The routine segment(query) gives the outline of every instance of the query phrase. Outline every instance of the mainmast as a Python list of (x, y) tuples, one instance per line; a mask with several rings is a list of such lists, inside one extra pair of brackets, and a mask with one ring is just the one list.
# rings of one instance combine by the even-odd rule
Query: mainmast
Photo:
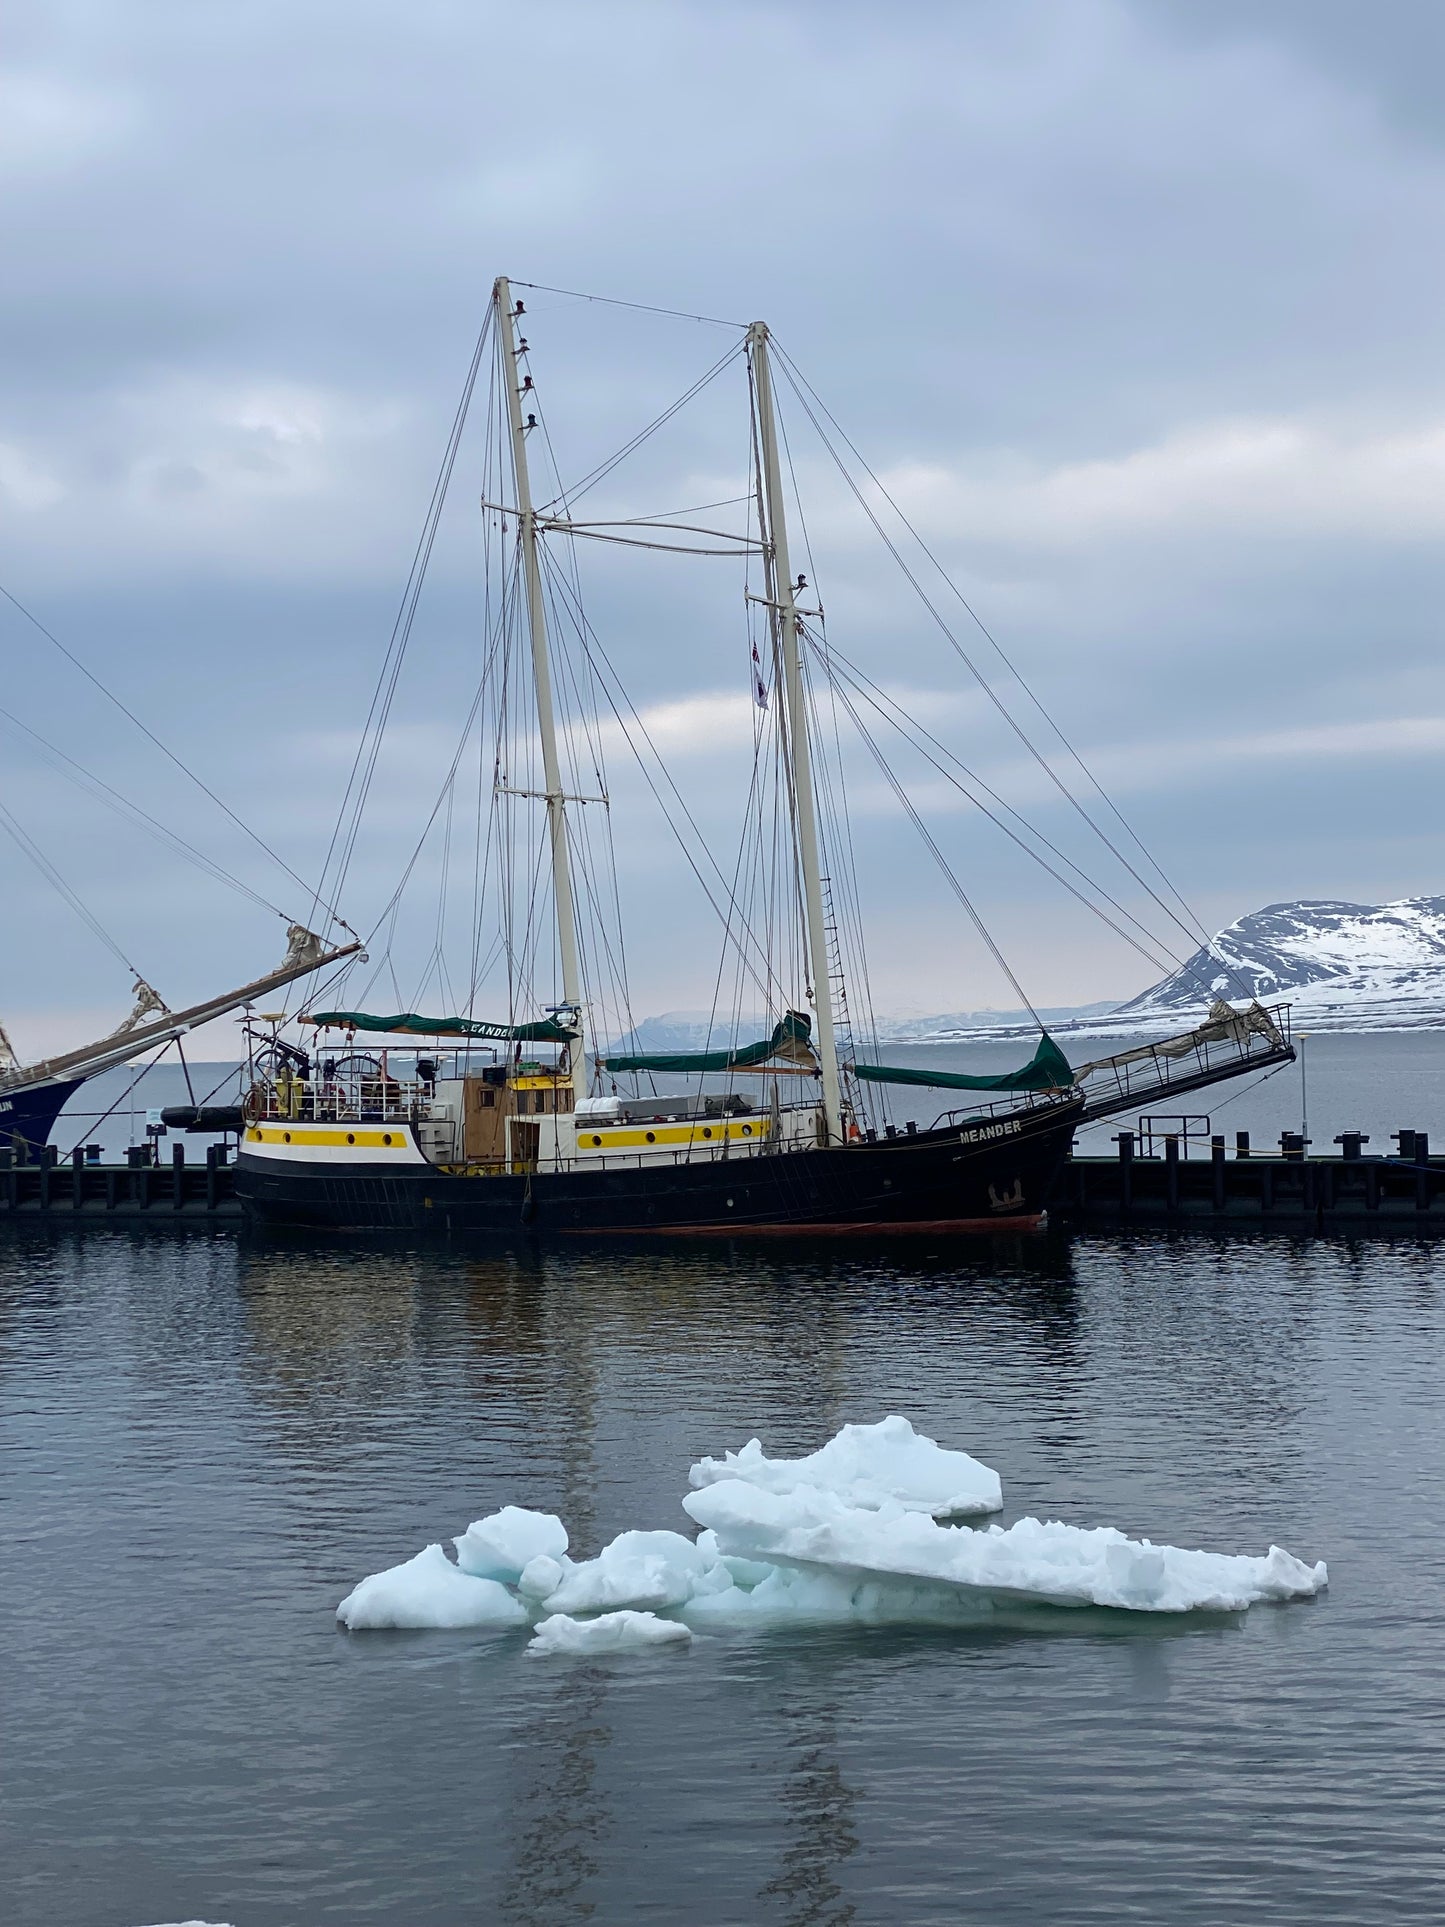
[(769, 361), (769, 335), (766, 323), (754, 322), (747, 332), (755, 383), (763, 470), (765, 531), (772, 562), (771, 610), (779, 626), (787, 725), (787, 752), (795, 801), (810, 966), (817, 1023), (817, 1045), (822, 1074), (824, 1113), (828, 1143), (843, 1143), (841, 1088), (835, 1041), (828, 952), (806, 706), (804, 698), (795, 589), (790, 565)]
[[(499, 276), (494, 286), (494, 304), (499, 325), (503, 328), (504, 372), (516, 489), (516, 508), (522, 545), (525, 597), (528, 615), (539, 732), (541, 740), (554, 895), (564, 1001), (576, 1011), (578, 1027), (582, 1029), (583, 1001), (564, 794), (559, 763), (546, 618), (539, 565), (537, 520), (531, 496), (525, 429), (521, 409), (521, 384), (515, 310), (507, 278)], [(586, 1066), (581, 1036), (570, 1054), (573, 1091), (586, 1091)]]

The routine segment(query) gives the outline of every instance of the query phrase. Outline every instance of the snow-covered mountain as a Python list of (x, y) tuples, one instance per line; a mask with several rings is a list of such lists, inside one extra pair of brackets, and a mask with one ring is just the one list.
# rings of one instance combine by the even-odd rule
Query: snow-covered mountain
[[(1161, 982), (1128, 1003), (1046, 1008), (1039, 1013), (1053, 1032), (1088, 1036), (1167, 1035), (1201, 1021), (1214, 998), (1291, 1003), (1293, 1028), (1350, 1031), (1445, 1027), (1445, 896), (1421, 896), (1375, 906), (1332, 900), (1307, 900), (1270, 905), (1237, 920)], [(987, 1010), (904, 1017), (879, 1015), (877, 1029), (880, 1044), (959, 1043), (1035, 1033), (1027, 1012)], [(707, 1013), (679, 1011), (645, 1019), (622, 1048), (650, 1051), (692, 1051), (710, 1046)], [(759, 1017), (733, 1027), (724, 1021), (711, 1030), (711, 1048), (766, 1035), (767, 1021)]]
[(1295, 1028), (1362, 1030), (1445, 1026), (1445, 896), (1423, 896), (1372, 906), (1333, 900), (1308, 900), (1271, 905), (1243, 917), (1218, 934), (1212, 950), (1201, 947), (1179, 970), (1119, 1009), (1108, 1025), (1113, 1030), (1179, 1028), (1217, 997), (1257, 996), (1262, 1003), (1289, 1001)]

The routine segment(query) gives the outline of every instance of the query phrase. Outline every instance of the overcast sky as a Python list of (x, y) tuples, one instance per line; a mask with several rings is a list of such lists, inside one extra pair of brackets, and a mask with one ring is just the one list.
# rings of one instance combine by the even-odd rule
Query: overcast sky
[[(1437, 641), (1445, 528), (1445, 17), (1433, 1), (951, 0), (949, 5), (375, 5), (17, 4), (0, 66), (0, 579), (306, 877), (318, 869), (494, 274), (743, 321), (763, 315), (1199, 914), (1213, 927), (1265, 902), (1306, 895), (1376, 900), (1441, 889), (1445, 677)], [(254, 974), (283, 946), (281, 925), (117, 824), (0, 720), (0, 799), (172, 1004)], [(630, 558), (586, 558), (597, 628), (720, 848), (736, 838), (749, 703), (739, 595)], [(1075, 834), (882, 553), (873, 550), (795, 412), (788, 425), (832, 637), (1060, 840)], [(586, 471), (723, 352), (726, 330), (528, 294), (532, 363), (563, 471)], [(477, 675), (478, 587), (464, 529), (447, 539), (344, 908), (364, 927), (416, 837)], [(9, 607), (0, 608), (6, 708), (292, 911), (299, 894)], [(855, 820), (878, 1006), (912, 1013), (1017, 1001), (860, 763)], [(1037, 1002), (1072, 1003), (1138, 991), (1155, 973), (917, 771), (919, 801)], [(0, 1010), (34, 1050), (120, 1016), (129, 986), (119, 963), (6, 840), (0, 866), (10, 911)], [(636, 787), (619, 774), (613, 801), (639, 1011), (706, 1002), (717, 942), (652, 826), (621, 821)], [(744, 476), (743, 389), (734, 381), (678, 423), (610, 504), (665, 509)]]

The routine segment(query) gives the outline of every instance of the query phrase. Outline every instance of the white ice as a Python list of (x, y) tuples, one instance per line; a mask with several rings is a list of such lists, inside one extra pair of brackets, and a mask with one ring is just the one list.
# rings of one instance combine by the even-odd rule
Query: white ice
[(740, 1480), (769, 1492), (785, 1495), (801, 1488), (833, 1492), (849, 1506), (874, 1510), (892, 1501), (909, 1511), (938, 1517), (976, 1515), (1000, 1510), (1003, 1502), (999, 1474), (964, 1452), (940, 1447), (934, 1440), (916, 1432), (908, 1419), (893, 1414), (877, 1423), (846, 1425), (819, 1450), (797, 1460), (767, 1458), (756, 1437), (736, 1453), (727, 1451), (721, 1459), (703, 1458), (690, 1469), (689, 1482), (697, 1490), (719, 1481)]
[(632, 1530), (620, 1534), (593, 1559), (579, 1563), (566, 1562), (561, 1580), (543, 1599), (543, 1609), (550, 1614), (600, 1613), (623, 1607), (651, 1611), (679, 1606), (701, 1588), (720, 1588), (733, 1582), (725, 1569), (709, 1576), (718, 1566), (717, 1555), (677, 1532)]
[(524, 1625), (530, 1617), (525, 1609), (506, 1587), (494, 1580), (467, 1574), (452, 1564), (439, 1544), (432, 1544), (406, 1562), (362, 1580), (337, 1608), (337, 1618), (351, 1630), (400, 1629), (445, 1629), (467, 1627)]
[(540, 1621), (533, 1652), (616, 1651), (641, 1643), (686, 1640), (688, 1626), (760, 1625), (782, 1621), (954, 1624), (1020, 1604), (1036, 1624), (1035, 1607), (1101, 1607), (1139, 1614), (1242, 1609), (1260, 1601), (1306, 1598), (1328, 1583), (1324, 1563), (1308, 1566), (1276, 1546), (1263, 1556), (1227, 1555), (1132, 1540), (1112, 1527), (1085, 1528), (1028, 1517), (1007, 1528), (941, 1524), (949, 1515), (997, 1509), (1003, 1500), (998, 1475), (964, 1453), (941, 1448), (898, 1416), (874, 1424), (846, 1426), (821, 1449), (800, 1460), (767, 1459), (759, 1442), (693, 1466), (683, 1508), (702, 1529), (695, 1540), (670, 1530), (625, 1530), (592, 1559), (572, 1560), (565, 1528), (555, 1516), (510, 1506), (474, 1523), (456, 1539), (457, 1565), (435, 1544), (405, 1563), (362, 1581), (337, 1608), (349, 1629), (518, 1627)]
[(650, 1611), (616, 1610), (584, 1621), (559, 1612), (541, 1621), (526, 1651), (538, 1655), (591, 1655), (641, 1649), (646, 1647), (687, 1643), (692, 1637), (689, 1627), (676, 1621), (661, 1619)]
[[(1309, 1567), (1276, 1546), (1262, 1557), (1215, 1554), (1132, 1540), (1112, 1527), (1084, 1528), (1026, 1518), (1009, 1528), (949, 1527), (895, 1505), (870, 1512), (845, 1505), (833, 1492), (802, 1488), (786, 1494), (771, 1493), (733, 1479), (687, 1495), (682, 1503), (693, 1519), (714, 1533), (721, 1554), (877, 1586), (942, 1587), (975, 1595), (1069, 1606), (1095, 1605), (1134, 1611), (1177, 1613), (1201, 1609), (1238, 1610), (1260, 1601), (1300, 1598), (1320, 1591), (1328, 1581), (1324, 1563)], [(761, 1585), (731, 1606), (754, 1615), (767, 1600)], [(727, 1609), (716, 1599), (710, 1609), (715, 1618)]]
[(470, 1525), (464, 1534), (454, 1539), (459, 1569), (474, 1576), (515, 1585), (524, 1569), (533, 1559), (544, 1556), (559, 1560), (566, 1554), (569, 1541), (566, 1529), (556, 1516), (510, 1505)]

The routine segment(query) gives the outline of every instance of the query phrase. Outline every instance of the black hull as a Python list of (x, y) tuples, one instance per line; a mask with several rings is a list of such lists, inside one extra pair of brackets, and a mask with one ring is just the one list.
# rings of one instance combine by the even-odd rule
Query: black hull
[(1038, 1222), (1053, 1181), (1070, 1149), (1081, 1100), (1001, 1119), (846, 1147), (606, 1170), (582, 1168), (529, 1175), (463, 1176), (438, 1170), (277, 1166), (240, 1148), (235, 1191), (254, 1222), (274, 1228), (458, 1236), (643, 1234), (740, 1235), (927, 1233), (1021, 1228)]
[(57, 1118), (67, 1101), (85, 1080), (78, 1078), (49, 1083), (0, 1096), (0, 1149), (18, 1149), (17, 1140), (23, 1143), (26, 1156), (33, 1158), (48, 1141)]

